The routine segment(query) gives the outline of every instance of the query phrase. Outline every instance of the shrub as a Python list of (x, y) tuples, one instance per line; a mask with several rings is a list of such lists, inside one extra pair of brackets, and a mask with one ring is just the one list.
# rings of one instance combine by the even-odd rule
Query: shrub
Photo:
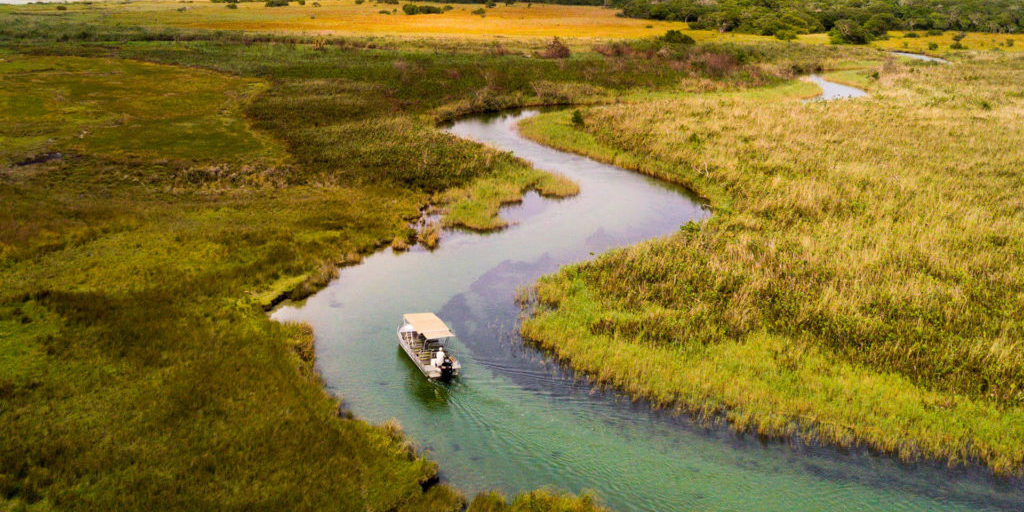
[(237, 3), (228, 3), (226, 6), (226, 8), (231, 9), (236, 9), (238, 8)]
[(668, 30), (662, 38), (665, 42), (675, 44), (695, 44), (695, 40), (688, 35), (684, 34), (678, 30)]
[(953, 40), (958, 43), (962, 41), (967, 35), (965, 32), (959, 32), (952, 37)]
[(391, 11), (385, 10), (382, 10), (378, 11), (379, 14), (388, 15), (392, 14), (391, 13)]
[(715, 53), (709, 52), (702, 55), (695, 63), (707, 74), (714, 77), (720, 77), (728, 75), (735, 71), (740, 63), (734, 55), (726, 53)]
[(486, 14), (486, 10), (483, 8), (479, 8), (472, 11), (471, 10), (471, 14), (483, 16), (487, 15)]
[(927, 37), (928, 36), (939, 36), (943, 35), (943, 31), (941, 30), (935, 29), (931, 29), (926, 32)]
[(967, 48), (963, 44), (958, 41), (956, 42), (955, 42), (951, 45), (950, 46), (951, 49), (958, 50), (966, 49)]
[(358, 5), (360, 5), (364, 3), (366, 1), (364, 0), (355, 0), (355, 4)]
[(595, 45), (593, 48), (594, 51), (606, 57), (619, 57), (631, 55), (633, 52), (633, 48), (628, 44), (621, 42), (615, 42), (615, 43), (600, 45)]
[(304, 6), (306, 4), (306, 0), (297, 0), (297, 4), (301, 6)]
[(539, 53), (539, 56), (543, 58), (554, 59), (561, 59), (568, 58), (571, 54), (570, 50), (558, 37), (554, 37), (544, 50)]
[(917, 33), (913, 32), (908, 32), (903, 35), (904, 38), (918, 38), (919, 36)]
[(288, 0), (266, 0), (265, 7), (281, 7), (288, 6), (289, 3)]
[(489, 0), (485, 5), (486, 8), (492, 8), (496, 7), (496, 3), (493, 0)]
[(572, 120), (573, 125), (579, 127), (583, 127), (585, 123), (582, 114), (580, 110), (577, 109), (573, 111), (571, 120)]
[(453, 6), (449, 5), (444, 5), (443, 10), (445, 11), (449, 11), (453, 9)]
[(404, 4), (402, 8), (406, 15), (427, 14), (438, 14), (442, 13), (441, 8), (435, 6), (427, 5)]
[(787, 41), (794, 40), (798, 37), (795, 31), (789, 30), (780, 30), (775, 33), (775, 37), (780, 40)]
[(929, 42), (928, 45), (928, 49), (931, 50), (937, 50), (938, 48), (938, 44), (934, 42)]
[(1006, 41), (1006, 47), (1013, 47), (1014, 45), (1014, 39), (1010, 38), (1009, 37)]
[(58, 5), (57, 7), (56, 5), (56, 10), (61, 11), (66, 11), (67, 9), (67, 7), (63, 5)]

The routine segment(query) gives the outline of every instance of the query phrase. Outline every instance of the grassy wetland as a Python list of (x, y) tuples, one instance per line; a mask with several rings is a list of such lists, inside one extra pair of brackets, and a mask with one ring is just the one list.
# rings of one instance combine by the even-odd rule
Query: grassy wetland
[(772, 436), (799, 434), (845, 446), (864, 445), (909, 459), (936, 458), (955, 464), (978, 460), (1000, 474), (1020, 474), (1024, 457), (1024, 354), (1020, 346), (1020, 206), (1016, 192), (1023, 134), (1013, 122), (1024, 107), (1017, 86), (1023, 69), (1018, 58), (976, 53), (951, 65), (890, 61), (846, 79), (868, 88), (871, 98), (833, 103), (802, 103), (798, 92), (766, 102), (764, 94), (732, 93), (665, 98), (583, 110), (582, 126), (563, 112), (531, 119), (521, 130), (533, 138), (686, 183), (710, 198), (717, 214), (707, 223), (685, 226), (677, 235), (612, 253), (545, 278), (537, 287), (537, 314), (523, 325), (524, 334), (590, 375), (661, 404), (683, 408), (711, 418), (724, 417), (737, 429)]
[[(324, 393), (312, 368), (309, 332), (269, 321), (263, 309), (283, 298), (301, 299), (331, 279), (336, 269), (385, 244), (410, 244), (416, 237), (409, 225), (428, 203), (448, 209), (447, 223), (485, 229), (500, 226), (496, 208), (531, 187), (551, 196), (575, 193), (573, 183), (438, 131), (434, 123), (461, 114), (520, 105), (602, 101), (639, 88), (679, 88), (677, 72), (654, 59), (615, 60), (592, 54), (568, 60), (526, 59), (482, 44), (451, 55), (399, 47), (374, 48), (362, 41), (255, 40), (239, 35), (167, 28), (156, 32), (99, 20), (87, 6), (1, 6), (0, 93), (2, 123), (0, 249), (4, 287), (0, 301), (0, 401), (0, 489), (8, 506), (47, 509), (239, 507), (384, 510), (459, 509), (466, 499), (435, 480), (437, 471), (395, 428), (383, 429), (338, 414), (338, 403)], [(570, 499), (540, 494), (508, 503), (514, 509)], [(773, 80), (759, 71), (736, 69), (736, 83)], [(707, 75), (697, 71), (681, 85), (695, 89)]]
[[(0, 505), (15, 509), (102, 509), (287, 508), (357, 510), (596, 510), (594, 500), (538, 491), (507, 499), (491, 493), (469, 498), (438, 481), (438, 469), (392, 423), (376, 427), (351, 416), (323, 388), (313, 365), (312, 334), (303, 326), (272, 323), (264, 311), (280, 300), (305, 298), (332, 279), (338, 269), (383, 246), (403, 247), (438, 235), (411, 228), (428, 205), (441, 210), (443, 226), (487, 230), (505, 227), (498, 208), (530, 190), (561, 197), (578, 193), (574, 182), (439, 131), (435, 124), (466, 114), (530, 105), (581, 105), (584, 123), (574, 126), (566, 113), (540, 117), (523, 130), (539, 139), (690, 186), (718, 208), (712, 222), (549, 276), (538, 286), (538, 312), (523, 331), (588, 374), (654, 401), (727, 416), (739, 428), (774, 434), (803, 432), (843, 445), (863, 443), (906, 456), (980, 461), (1004, 474), (1021, 468), (1020, 235), (1014, 166), (1020, 159), (1020, 64), (1004, 36), (999, 52), (967, 52), (950, 68), (881, 60), (874, 50), (766, 42), (765, 36), (687, 31), (703, 45), (665, 45), (651, 38), (683, 23), (620, 18), (599, 7), (501, 5), (475, 16), (466, 5), (437, 17), (382, 14), (379, 4), (326, 0), (299, 5), (146, 2), (0, 6), (0, 403)], [(824, 68), (870, 88), (872, 99), (833, 105), (800, 104), (814, 87), (791, 79)], [(553, 35), (564, 35), (573, 53), (568, 59), (538, 59)], [(620, 38), (646, 38), (630, 47)]]

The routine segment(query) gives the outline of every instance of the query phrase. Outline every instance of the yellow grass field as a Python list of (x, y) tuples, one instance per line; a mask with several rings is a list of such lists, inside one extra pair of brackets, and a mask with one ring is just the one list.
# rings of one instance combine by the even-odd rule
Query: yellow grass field
[[(177, 11), (183, 4), (172, 1), (152, 1), (132, 3), (128, 12), (121, 11), (117, 16), (129, 22), (166, 24), (181, 27), (268, 32), (294, 32), (311, 34), (484, 37), (503, 36), (515, 37), (614, 38), (635, 38), (659, 35), (670, 29), (686, 29), (685, 23), (664, 22), (616, 17), (617, 10), (597, 7), (518, 3), (512, 6), (500, 5), (487, 9), (484, 17), (470, 12), (482, 8), (482, 4), (452, 4), (452, 10), (441, 14), (406, 16), (399, 5), (378, 4), (371, 1), (358, 5), (352, 0), (321, 0), (318, 7), (310, 0), (303, 6), (293, 3), (287, 7), (268, 8), (261, 2), (238, 3), (238, 9), (227, 9), (225, 4), (200, 2), (185, 4), (186, 11)], [(380, 14), (381, 10), (396, 11), (392, 14)], [(711, 32), (702, 39), (714, 37)]]
[[(954, 43), (953, 36), (957, 33), (952, 31), (945, 32), (941, 35), (928, 36), (922, 31), (916, 32), (920, 37), (905, 38), (903, 32), (892, 32), (889, 39), (873, 42), (872, 46), (890, 50), (903, 51), (941, 55), (950, 50), (950, 46)], [(960, 43), (969, 50), (996, 51), (1006, 51), (1019, 52), (1024, 51), (1024, 34), (968, 33)], [(929, 50), (928, 43), (934, 43), (938, 45), (938, 50)]]
[[(699, 42), (713, 41), (719, 42), (768, 41), (774, 37), (705, 30), (690, 30), (685, 23), (617, 17), (620, 10), (602, 7), (520, 3), (484, 8), (484, 4), (449, 4), (452, 9), (442, 14), (407, 15), (402, 12), (401, 5), (379, 3), (369, 0), (357, 5), (356, 0), (308, 0), (304, 6), (294, 2), (286, 7), (269, 8), (260, 1), (238, 3), (236, 9), (228, 9), (226, 4), (205, 1), (143, 0), (132, 2), (98, 2), (90, 4), (68, 4), (67, 10), (92, 14), (128, 25), (240, 31), (264, 33), (382, 38), (399, 40), (422, 39), (427, 41), (458, 40), (536, 41), (557, 36), (566, 40), (574, 47), (585, 48), (594, 39), (633, 39), (659, 36), (672, 29), (683, 31)], [(955, 31), (936, 36), (904, 37), (905, 32), (892, 32), (889, 39), (871, 42), (872, 47), (940, 56), (949, 54)], [(1024, 52), (1024, 34), (968, 33), (961, 43), (971, 50), (1007, 51)], [(799, 35), (798, 42), (812, 44), (831, 44), (827, 33)], [(6, 10), (51, 10), (50, 5), (6, 6)], [(486, 11), (484, 16), (471, 13), (482, 8)], [(937, 44), (938, 48), (929, 50), (929, 43)]]

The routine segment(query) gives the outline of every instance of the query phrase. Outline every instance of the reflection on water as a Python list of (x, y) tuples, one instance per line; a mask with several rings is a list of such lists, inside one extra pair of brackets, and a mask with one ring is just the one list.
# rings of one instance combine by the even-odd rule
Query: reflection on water
[(808, 79), (817, 85), (823, 90), (822, 94), (807, 101), (828, 101), (832, 100), (854, 98), (866, 96), (866, 92), (860, 89), (828, 81), (818, 75), (809, 75)]
[(888, 53), (891, 53), (895, 55), (912, 59), (924, 61), (929, 62), (934, 62), (946, 64), (951, 63), (948, 60), (940, 58), (922, 54), (913, 53), (897, 51), (892, 51)]
[[(834, 449), (738, 436), (721, 427), (706, 428), (611, 393), (599, 392), (520, 340), (517, 327), (520, 312), (514, 301), (516, 289), (563, 265), (617, 247), (674, 232), (683, 223), (707, 218), (707, 209), (675, 187), (581, 157), (555, 151), (519, 137), (514, 123), (535, 112), (462, 120), (448, 129), (451, 133), (510, 151), (543, 169), (561, 172), (580, 183), (580, 196), (554, 202), (529, 193), (521, 206), (506, 207), (504, 215), (516, 223), (507, 230), (483, 236), (462, 232), (447, 232), (439, 249), (397, 255), (388, 250), (369, 257), (360, 265), (342, 269), (333, 283), (299, 307), (283, 307), (273, 314), (275, 319), (308, 321), (315, 329), (318, 367), (331, 391), (341, 396), (358, 416), (376, 422), (397, 418), (410, 438), (441, 466), (444, 478), (468, 494), (494, 488), (510, 494), (548, 485), (570, 491), (594, 490), (605, 503), (619, 510), (1023, 510), (1024, 492), (1019, 481), (997, 481), (979, 470), (949, 470), (931, 465), (908, 465), (859, 451), (843, 455)], [(436, 311), (459, 334), (456, 347), (463, 366), (462, 377), (449, 385), (429, 383), (397, 347), (395, 325), (403, 312)]]

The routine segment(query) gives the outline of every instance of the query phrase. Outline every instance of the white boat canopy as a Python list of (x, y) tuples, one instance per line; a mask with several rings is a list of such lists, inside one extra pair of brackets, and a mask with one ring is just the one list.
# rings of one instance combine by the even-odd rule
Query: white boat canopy
[(435, 340), (454, 336), (445, 323), (433, 313), (410, 313), (403, 315), (404, 321), (415, 329), (415, 331), (422, 335), (429, 340)]

